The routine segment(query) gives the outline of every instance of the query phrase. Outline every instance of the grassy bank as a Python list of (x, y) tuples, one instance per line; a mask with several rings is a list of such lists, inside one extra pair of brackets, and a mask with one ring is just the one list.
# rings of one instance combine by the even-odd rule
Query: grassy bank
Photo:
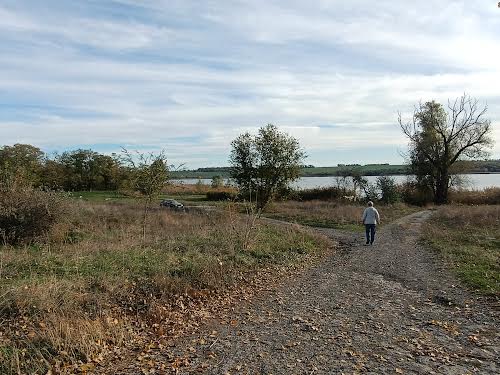
[[(357, 231), (363, 231), (364, 227), (360, 224), (363, 211), (365, 207), (360, 204), (348, 204), (338, 201), (311, 201), (305, 202), (291, 201), (273, 203), (269, 210), (265, 214), (266, 217), (293, 222), (305, 225), (318, 227), (343, 229)], [(419, 210), (419, 208), (402, 204), (376, 206), (381, 216), (382, 225), (387, 224), (399, 218)]]
[(449, 206), (440, 208), (428, 224), (425, 233), (427, 234), (426, 239), (434, 249), (440, 252), (453, 268), (458, 277), (471, 287), (487, 294), (500, 295), (500, 206)]
[(98, 363), (108, 353), (128, 342), (132, 342), (142, 327), (147, 327), (160, 335), (165, 335), (171, 318), (167, 310), (179, 308), (179, 298), (195, 298), (219, 293), (241, 282), (260, 269), (277, 265), (293, 264), (307, 255), (322, 252), (329, 246), (326, 240), (300, 228), (287, 227), (258, 224), (252, 228), (247, 219), (228, 209), (219, 213), (203, 214), (173, 212), (167, 209), (154, 209), (148, 221), (146, 241), (142, 240), (141, 205), (126, 201), (98, 203), (75, 199), (73, 213), (69, 220), (53, 228), (44, 243), (35, 243), (14, 247), (6, 246), (0, 247), (0, 374), (47, 373), (49, 368), (66, 369), (70, 374), (89, 362)]

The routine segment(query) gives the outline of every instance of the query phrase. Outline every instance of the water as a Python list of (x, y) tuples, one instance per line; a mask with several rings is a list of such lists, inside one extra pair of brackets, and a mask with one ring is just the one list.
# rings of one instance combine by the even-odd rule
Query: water
[[(488, 187), (500, 187), (500, 174), (467, 174), (463, 175), (460, 175), (464, 183), (463, 187), (467, 189), (472, 189), (481, 190)], [(329, 176), (327, 177), (303, 177), (294, 183), (293, 186), (300, 189), (308, 189), (320, 187), (337, 186), (337, 178), (334, 176)], [(201, 180), (195, 179), (181, 179), (179, 180), (173, 180), (174, 183), (179, 184), (195, 184)], [(391, 176), (395, 179), (396, 183), (401, 183), (407, 181), (407, 176), (401, 175)], [(367, 180), (371, 183), (375, 182), (378, 176), (366, 176)], [(212, 181), (211, 179), (201, 179), (202, 184), (210, 185)]]

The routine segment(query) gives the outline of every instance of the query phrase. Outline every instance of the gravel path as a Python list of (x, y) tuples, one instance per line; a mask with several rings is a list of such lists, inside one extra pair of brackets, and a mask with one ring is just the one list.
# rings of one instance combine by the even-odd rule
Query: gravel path
[(165, 362), (168, 366), (155, 373), (249, 374), (500, 374), (500, 313), (492, 301), (477, 296), (463, 289), (447, 271), (439, 266), (440, 261), (418, 244), (422, 222), (431, 214), (428, 210), (405, 217), (379, 231), (375, 246), (363, 246), (363, 235), (327, 229), (317, 229), (340, 243), (339, 251), (333, 256), (286, 284), (273, 288), (241, 306), (234, 306), (223, 320), (215, 321), (197, 333), (178, 342), (172, 348), (151, 355), (155, 363)]

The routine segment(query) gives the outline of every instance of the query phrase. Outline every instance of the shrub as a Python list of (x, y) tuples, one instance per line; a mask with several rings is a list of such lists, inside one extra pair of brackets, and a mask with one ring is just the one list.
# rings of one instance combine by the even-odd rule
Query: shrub
[(208, 191), (206, 194), (207, 200), (212, 201), (216, 201), (233, 200), (235, 199), (237, 194), (235, 192), (231, 191), (219, 191), (215, 190), (217, 191)]
[(418, 188), (415, 183), (411, 182), (405, 182), (400, 187), (400, 194), (402, 199), (404, 203), (412, 205), (423, 206), (433, 201), (433, 194), (430, 189), (426, 189)]
[(218, 175), (212, 177), (211, 186), (213, 188), (219, 188), (224, 186), (224, 180), (222, 176)]
[(380, 200), (385, 203), (390, 204), (397, 202), (399, 199), (399, 194), (397, 185), (394, 178), (386, 176), (379, 176), (376, 182), (377, 188), (380, 190), (381, 194)]
[(37, 190), (29, 188), (22, 188), (20, 189), (2, 189), (0, 196), (0, 238), (7, 244), (17, 244), (25, 242), (29, 242), (49, 232), (51, 228), (61, 220), (68, 208), (64, 196), (59, 193), (48, 191)]
[(294, 198), (298, 200), (304, 201), (319, 200), (332, 200), (339, 199), (345, 194), (341, 188), (335, 187), (327, 187), (308, 189), (299, 190), (294, 194)]

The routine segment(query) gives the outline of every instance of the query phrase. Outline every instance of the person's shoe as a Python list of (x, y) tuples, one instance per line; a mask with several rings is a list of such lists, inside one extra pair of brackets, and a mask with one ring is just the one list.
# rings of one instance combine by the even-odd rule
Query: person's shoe
[(370, 245), (373, 245), (373, 242), (370, 242)]
[(366, 246), (370, 244), (371, 243), (367, 242), (365, 244)]

